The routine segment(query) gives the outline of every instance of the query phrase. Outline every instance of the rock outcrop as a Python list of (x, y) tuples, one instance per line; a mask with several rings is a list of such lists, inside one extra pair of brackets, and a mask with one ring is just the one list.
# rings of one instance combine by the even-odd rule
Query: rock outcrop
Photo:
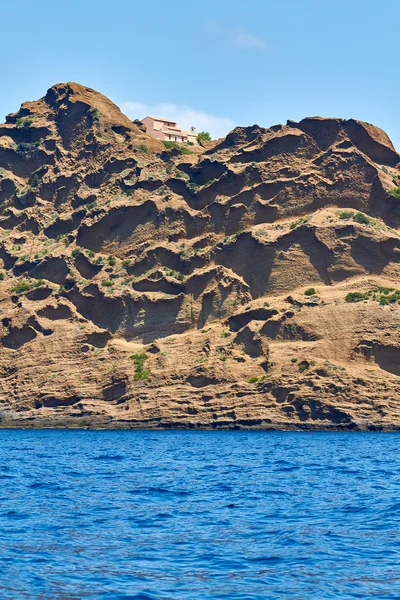
[(228, 136), (204, 147), (168, 148), (145, 133), (104, 96), (76, 83), (54, 85), (41, 100), (25, 103), (0, 126), (0, 426), (240, 428), (294, 428), (395, 429), (400, 427), (400, 206), (400, 158), (385, 132), (361, 121), (314, 117), (265, 129), (258, 126), (234, 129)]

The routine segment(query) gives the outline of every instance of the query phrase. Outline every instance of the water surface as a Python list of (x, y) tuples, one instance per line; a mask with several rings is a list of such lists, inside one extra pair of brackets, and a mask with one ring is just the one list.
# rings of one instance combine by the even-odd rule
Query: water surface
[(46, 431), (0, 430), (0, 599), (79, 599), (92, 598), (153, 600), (184, 599), (333, 599), (357, 598), (400, 599), (400, 483), (399, 434), (363, 433), (76, 431)]

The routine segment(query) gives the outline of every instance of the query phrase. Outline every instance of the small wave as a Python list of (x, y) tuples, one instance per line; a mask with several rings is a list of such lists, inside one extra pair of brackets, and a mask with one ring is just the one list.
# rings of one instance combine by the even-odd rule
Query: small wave
[(249, 562), (253, 563), (266, 564), (276, 564), (282, 562), (283, 560), (281, 557), (277, 556), (269, 556), (265, 557), (258, 557), (250, 559), (249, 558)]
[(125, 457), (120, 455), (98, 455), (100, 456), (93, 457), (92, 460), (107, 460), (120, 461), (125, 460)]

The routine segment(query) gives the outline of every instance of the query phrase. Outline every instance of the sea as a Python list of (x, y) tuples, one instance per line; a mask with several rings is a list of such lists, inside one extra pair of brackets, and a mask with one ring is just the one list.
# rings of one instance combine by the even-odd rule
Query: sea
[(400, 599), (400, 433), (325, 432), (14, 430), (0, 431), (0, 599), (80, 600), (85, 599), (129, 600), (210, 599), (260, 600), (291, 599)]

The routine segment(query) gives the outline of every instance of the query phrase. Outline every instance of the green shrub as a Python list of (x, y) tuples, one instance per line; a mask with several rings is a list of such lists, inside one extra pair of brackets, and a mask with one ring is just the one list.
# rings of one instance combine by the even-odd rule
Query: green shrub
[(292, 358), (291, 361), (293, 363), (295, 363), (299, 360), (296, 358)]
[(310, 364), (307, 360), (303, 360), (298, 364), (299, 370), (300, 372), (304, 372), (309, 369)]
[(110, 255), (107, 260), (108, 264), (111, 266), (115, 266), (116, 264), (116, 258), (114, 256)]
[(231, 332), (226, 331), (222, 333), (221, 336), (221, 337), (226, 338), (231, 337)]
[(354, 215), (353, 220), (361, 224), (369, 224), (370, 222), (370, 221), (369, 217), (364, 214), (365, 213), (358, 212)]
[[(395, 288), (382, 287), (378, 287), (376, 291), (382, 294), (387, 295), (395, 290), (393, 289)], [(396, 292), (397, 294), (397, 291)]]
[(194, 193), (198, 191), (200, 187), (199, 185), (193, 182), (189, 182), (188, 184), (187, 182), (187, 186), (190, 191), (194, 192)]
[(198, 143), (200, 143), (202, 141), (211, 141), (212, 138), (211, 137), (210, 133), (205, 131), (203, 131), (198, 133), (197, 138), (196, 138)]
[(176, 279), (180, 281), (183, 281), (184, 277), (184, 275), (180, 273), (173, 270), (169, 270), (167, 273), (167, 275)]
[(148, 149), (146, 145), (144, 144), (140, 144), (138, 148), (140, 152), (147, 154), (148, 153)]
[(37, 149), (40, 144), (40, 141), (39, 141), (31, 143), (21, 142), (17, 144), (16, 149), (17, 154), (24, 156), (32, 153)]
[(17, 119), (16, 124), (17, 128), (28, 128), (32, 125), (33, 121), (33, 118), (31, 117), (27, 117), (25, 118), (21, 118)]
[(12, 289), (12, 291), (18, 294), (21, 293), (28, 291), (32, 288), (32, 286), (29, 282), (25, 281), (19, 281)]
[(367, 293), (357, 292), (351, 292), (346, 295), (345, 300), (346, 302), (351, 303), (355, 303), (363, 301), (368, 299), (368, 295)]
[(221, 360), (219, 361), (225, 362), (227, 360), (227, 356), (225, 355), (220, 355), (219, 359)]
[(129, 260), (125, 260), (122, 262), (122, 266), (125, 268), (129, 267), (131, 265), (131, 261)]
[(141, 353), (134, 354), (129, 357), (134, 363), (135, 368), (134, 381), (147, 379), (150, 375), (151, 371), (150, 369), (145, 369), (144, 364), (148, 357), (146, 353), (143, 352)]
[(96, 108), (91, 108), (89, 112), (93, 120), (99, 120), (99, 115), (100, 117), (99, 110)]
[(259, 379), (257, 376), (252, 376), (246, 381), (250, 384), (257, 383)]
[(192, 151), (188, 148), (186, 146), (182, 145), (180, 148), (181, 154), (188, 155), (188, 154), (192, 154)]
[(107, 280), (106, 280), (102, 282), (102, 286), (105, 287), (111, 288), (113, 285), (113, 281)]
[(307, 289), (304, 293), (305, 296), (311, 296), (316, 294), (316, 292), (315, 288), (311, 288)]
[(4, 280), (5, 276), (4, 272), (0, 272), (0, 281)]
[(71, 253), (72, 258), (73, 257), (75, 257), (80, 253), (80, 249), (79, 248), (75, 248)]
[(40, 182), (39, 178), (37, 174), (35, 174), (30, 178), (29, 182), (29, 186), (34, 189), (38, 187)]
[(349, 219), (353, 218), (354, 214), (354, 211), (350, 210), (343, 210), (338, 213), (338, 215), (340, 219)]

